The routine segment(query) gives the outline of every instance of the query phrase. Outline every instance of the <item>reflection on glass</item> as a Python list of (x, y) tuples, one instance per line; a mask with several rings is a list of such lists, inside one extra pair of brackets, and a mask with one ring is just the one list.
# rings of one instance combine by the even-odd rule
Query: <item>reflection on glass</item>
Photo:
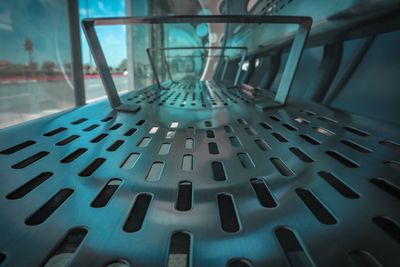
[(25, 121), (40, 117), (72, 107), (74, 103), (74, 93), (72, 87), (70, 74), (71, 68), (71, 57), (70, 52), (66, 1), (53, 1), (25, 0), (13, 1), (9, 0), (0, 2), (0, 129), (9, 126)]
[[(97, 29), (100, 41), (102, 44), (103, 50), (107, 58), (110, 71), (114, 80), (115, 85), (118, 91), (121, 92), (128, 90), (128, 76), (127, 55), (126, 32), (125, 27), (120, 26), (118, 27), (100, 27)], [(103, 86), (96, 66), (90, 52), (88, 45), (84, 36), (83, 31), (81, 31), (83, 66), (86, 98), (89, 102), (97, 100), (105, 97), (105, 91)], [(125, 6), (125, 1), (95, 0), (79, 0), (79, 11), (80, 19), (96, 17), (111, 17), (124, 16), (126, 15)]]

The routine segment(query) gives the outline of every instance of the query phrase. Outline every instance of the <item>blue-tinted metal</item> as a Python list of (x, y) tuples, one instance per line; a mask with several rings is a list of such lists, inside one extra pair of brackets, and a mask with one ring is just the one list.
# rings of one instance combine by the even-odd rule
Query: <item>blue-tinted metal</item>
[[(143, 24), (157, 24), (180, 23), (235, 23), (252, 24), (256, 23), (263, 24), (298, 24), (299, 28), (294, 37), (293, 45), (290, 52), (289, 61), (284, 72), (279, 89), (274, 100), (275, 104), (266, 104), (269, 106), (284, 105), (288, 96), (294, 75), (296, 71), (312, 22), (311, 18), (298, 16), (171, 16), (167, 17), (131, 17), (105, 18), (83, 19), (82, 25), (97, 65), (98, 65), (100, 74), (112, 107), (116, 108), (120, 105), (120, 101), (103, 53), (94, 28), (97, 25), (120, 25)], [(235, 84), (239, 81), (240, 73), (235, 76)], [(133, 107), (133, 111), (137, 111), (139, 107)], [(120, 110), (127, 110), (126, 106)], [(243, 54), (240, 60), (244, 61)], [(157, 81), (157, 82), (160, 87), (160, 81)]]
[[(40, 266), (68, 257), (70, 266), (106, 266), (113, 262), (127, 262), (131, 266), (149, 267), (168, 266), (172, 260), (183, 259), (183, 267), (200, 267), (207, 266), (226, 267), (230, 262), (249, 263), (251, 267), (282, 266), (352, 266), (359, 250), (366, 251), (383, 266), (397, 267), (399, 207), (398, 159), (400, 144), (397, 126), (331, 109), (315, 103), (288, 100), (286, 107), (258, 111), (255, 106), (260, 98), (272, 98), (273, 94), (248, 87), (227, 89), (224, 83), (180, 81), (167, 90), (155, 90), (157, 85), (121, 96), (124, 103), (137, 102), (144, 108), (134, 114), (114, 111), (105, 100), (48, 118), (0, 131), (0, 253), (1, 267)], [(52, 198), (54, 204), (40, 208)], [(186, 233), (180, 240), (175, 233)], [(161, 149), (167, 143), (168, 149)]]

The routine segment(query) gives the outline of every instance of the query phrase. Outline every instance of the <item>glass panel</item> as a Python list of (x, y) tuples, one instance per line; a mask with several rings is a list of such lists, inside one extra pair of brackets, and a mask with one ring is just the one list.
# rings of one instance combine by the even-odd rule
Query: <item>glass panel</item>
[[(116, 88), (120, 93), (128, 90), (127, 48), (126, 37), (126, 28), (122, 26), (113, 26), (111, 27), (98, 27), (96, 30), (109, 66), (110, 71), (113, 77)], [(95, 63), (92, 56), (82, 29), (81, 28), (82, 51), (84, 75), (84, 80), (87, 102), (95, 101), (104, 98), (106, 94)], [(79, 0), (79, 11), (80, 19), (98, 17), (111, 17), (126, 16), (125, 7), (125, 1), (95, 0)]]
[(0, 4), (0, 128), (2, 128), (64, 110), (74, 106), (74, 93), (70, 74), (71, 68), (71, 62), (70, 45), (66, 1), (58, 1), (18, 0), (20, 1), (2, 0)]

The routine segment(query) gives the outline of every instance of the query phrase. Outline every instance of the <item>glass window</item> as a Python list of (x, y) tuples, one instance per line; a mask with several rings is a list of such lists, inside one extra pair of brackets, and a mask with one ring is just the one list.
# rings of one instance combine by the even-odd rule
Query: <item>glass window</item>
[(12, 0), (1, 0), (0, 6), (0, 128), (2, 128), (64, 110), (74, 106), (74, 93), (70, 74), (71, 68), (71, 60), (66, 1)]
[[(120, 93), (128, 90), (128, 73), (127, 58), (126, 27), (121, 26), (117, 27), (97, 27), (96, 30), (103, 50), (107, 59), (110, 71), (117, 89)], [(87, 102), (90, 102), (104, 98), (106, 93), (102, 83), (95, 63), (92, 56), (82, 29), (81, 30), (82, 50), (84, 78), (84, 82)], [(79, 11), (80, 19), (96, 17), (117, 17), (126, 15), (125, 1), (105, 0), (79, 0)]]

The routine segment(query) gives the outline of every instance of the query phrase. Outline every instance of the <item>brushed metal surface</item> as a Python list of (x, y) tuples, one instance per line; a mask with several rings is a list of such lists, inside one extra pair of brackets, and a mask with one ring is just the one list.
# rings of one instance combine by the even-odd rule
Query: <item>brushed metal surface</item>
[(174, 262), (182, 266), (381, 266), (398, 266), (400, 209), (399, 202), (399, 173), (400, 139), (398, 126), (357, 116), (311, 103), (291, 101), (284, 107), (263, 110), (256, 106), (274, 97), (251, 88), (225, 88), (223, 84), (183, 81), (167, 91), (159, 91), (154, 87), (122, 96), (122, 102), (140, 105), (141, 109), (135, 114), (114, 111), (105, 100), (64, 113), (0, 131), (0, 266), (43, 266), (48, 262), (62, 262), (61, 266), (117, 266), (172, 266)]

